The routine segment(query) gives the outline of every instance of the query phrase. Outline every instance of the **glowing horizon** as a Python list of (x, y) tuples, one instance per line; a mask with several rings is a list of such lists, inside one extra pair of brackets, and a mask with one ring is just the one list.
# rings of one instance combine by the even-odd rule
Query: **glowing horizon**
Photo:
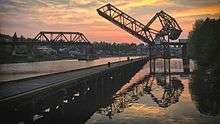
[(220, 18), (220, 4), (218, 0), (209, 0), (211, 1), (203, 0), (194, 1), (188, 0), (183, 1), (181, 0), (119, 0), (121, 1), (111, 0), (106, 2), (105, 0), (2, 0), (0, 3), (1, 14), (0, 23), (0, 33), (3, 33), (11, 35), (15, 32), (19, 35), (23, 35), (26, 37), (34, 37), (38, 32), (43, 31), (76, 31), (84, 33), (90, 41), (100, 41), (121, 42), (125, 42), (129, 43), (133, 42), (140, 43), (138, 39), (134, 38), (134, 37), (123, 30), (104, 19), (97, 14), (96, 9), (104, 5), (109, 2), (141, 22), (145, 24), (154, 16), (157, 11), (163, 10), (175, 18), (183, 30), (181, 38), (187, 38), (188, 32), (192, 29), (192, 25), (196, 19), (213, 18)]

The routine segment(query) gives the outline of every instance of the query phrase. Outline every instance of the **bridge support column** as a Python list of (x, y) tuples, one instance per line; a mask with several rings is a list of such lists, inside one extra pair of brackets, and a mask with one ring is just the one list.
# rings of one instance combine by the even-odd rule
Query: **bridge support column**
[[(171, 66), (170, 65), (171, 61), (169, 60), (171, 60), (171, 56), (170, 45), (168, 45), (168, 63), (169, 75), (168, 74), (169, 82), (170, 84), (171, 80), (171, 74), (170, 76), (171, 70)], [(170, 43), (170, 36), (168, 34), (168, 43)]]
[(168, 60), (168, 64), (169, 74), (171, 72), (171, 68), (170, 64), (171, 62), (169, 58)]
[(190, 66), (189, 68), (190, 63), (189, 59), (183, 59), (183, 69), (185, 74), (186, 72), (186, 74), (190, 72)]
[(149, 62), (150, 70), (150, 74), (152, 74), (152, 48), (150, 47), (152, 47), (150, 43), (149, 48)]
[(163, 59), (164, 65), (164, 73), (166, 73), (166, 59)]
[(150, 69), (150, 74), (155, 74), (156, 68), (156, 64), (155, 66), (156, 62), (156, 58), (151, 56), (153, 56), (152, 53), (152, 48), (153, 50), (152, 45), (151, 43), (149, 46), (149, 55)]
[[(163, 58), (162, 58), (164, 63), (163, 67), (164, 65), (164, 72), (166, 75), (167, 71), (169, 74), (171, 71), (170, 64), (171, 56), (170, 52), (170, 48), (169, 44), (163, 44)], [(167, 69), (168, 67), (168, 71)]]
[(150, 75), (152, 72), (152, 62), (150, 58), (149, 62), (150, 70)]
[(185, 44), (184, 46), (183, 44), (182, 51), (183, 65), (183, 67), (184, 73), (188, 74), (190, 71), (190, 65), (189, 67), (190, 64), (189, 59), (187, 55), (187, 45)]
[(150, 67), (150, 74), (155, 74), (156, 70), (156, 59), (153, 59), (149, 61)]
[(164, 73), (168, 72), (167, 71), (166, 66), (166, 53), (165, 55), (166, 51), (166, 47), (167, 46), (163, 45), (163, 56), (164, 68)]
[(156, 71), (156, 64), (155, 66), (156, 62), (156, 59), (153, 59), (153, 73), (157, 72)]

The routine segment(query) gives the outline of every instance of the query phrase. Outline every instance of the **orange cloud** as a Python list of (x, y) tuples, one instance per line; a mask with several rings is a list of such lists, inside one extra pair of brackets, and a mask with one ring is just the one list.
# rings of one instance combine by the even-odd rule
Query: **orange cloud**
[(207, 6), (196, 7), (194, 8), (195, 7), (191, 8), (184, 8), (178, 9), (177, 7), (177, 10), (172, 12), (172, 14), (176, 16), (177, 17), (182, 17), (193, 16), (202, 15), (209, 14), (213, 14), (220, 13), (220, 9), (219, 5), (209, 5)]
[[(107, 3), (103, 0), (82, 0), (74, 1), (76, 0), (64, 1), (55, 1), (51, 2), (39, 0), (35, 1), (36, 0), (29, 0), (28, 2), (21, 0), (16, 0), (13, 5), (7, 5), (10, 3), (1, 4), (0, 7), (4, 9), (0, 13), (1, 17), (1, 22), (0, 29), (1, 33), (6, 33), (13, 34), (15, 31), (26, 36), (30, 37), (34, 37), (38, 32), (42, 30), (63, 31), (79, 31), (85, 33), (91, 41), (103, 41), (107, 40), (109, 41), (134, 42), (139, 40), (135, 38), (123, 30), (101, 17), (97, 14), (96, 9)], [(178, 23), (180, 24), (184, 31), (182, 37), (187, 38), (188, 32), (192, 29), (192, 25), (196, 18), (200, 18), (202, 14), (204, 16), (202, 18), (206, 17), (215, 13), (220, 13), (220, 9), (219, 4), (213, 4), (213, 2), (204, 2), (209, 4), (205, 4), (200, 2), (188, 0), (187, 4), (179, 0), (119, 0), (112, 0), (111, 3), (127, 13), (145, 24), (146, 24), (149, 19), (154, 16), (156, 12), (161, 9), (165, 10), (169, 14), (177, 19)], [(158, 26), (156, 24), (155, 28)]]

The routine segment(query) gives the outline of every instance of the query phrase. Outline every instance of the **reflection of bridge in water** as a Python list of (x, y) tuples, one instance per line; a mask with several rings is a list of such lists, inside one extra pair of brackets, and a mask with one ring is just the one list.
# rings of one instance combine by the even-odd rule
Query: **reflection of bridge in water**
[[(146, 95), (149, 95), (152, 99), (159, 107), (166, 108), (178, 102), (184, 87), (180, 80), (173, 75), (169, 75), (174, 77), (169, 81), (167, 75), (146, 75), (145, 77), (129, 87), (127, 87), (127, 89), (120, 92), (114, 96), (110, 105), (104, 108), (100, 108), (98, 111), (99, 114), (105, 115), (109, 117), (111, 119), (114, 114), (123, 112), (124, 110), (125, 109), (129, 107), (133, 104), (138, 102), (138, 100), (142, 97), (146, 97)], [(153, 92), (157, 90), (156, 94)], [(159, 91), (161, 93), (158, 93), (158, 89)]]
[[(147, 86), (146, 84), (145, 90), (152, 98), (153, 101), (157, 103), (159, 107), (163, 107), (164, 108), (168, 107), (173, 104), (177, 103), (179, 100), (179, 98), (184, 88), (183, 85), (180, 80), (175, 77), (174, 77), (170, 80), (167, 83), (167, 76), (165, 75), (157, 75), (155, 76), (156, 80), (152, 80), (148, 81)], [(152, 87), (154, 81), (155, 84), (156, 82), (158, 86), (162, 87), (163, 91), (163, 94), (161, 98), (157, 98), (152, 92), (154, 89)]]

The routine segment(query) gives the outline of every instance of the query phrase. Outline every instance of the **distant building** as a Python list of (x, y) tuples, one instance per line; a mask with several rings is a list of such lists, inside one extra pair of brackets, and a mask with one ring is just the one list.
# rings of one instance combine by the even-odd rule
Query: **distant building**
[(137, 54), (141, 55), (145, 54), (145, 56), (148, 52), (148, 47), (147, 46), (143, 44), (139, 44), (138, 46), (137, 44)]

